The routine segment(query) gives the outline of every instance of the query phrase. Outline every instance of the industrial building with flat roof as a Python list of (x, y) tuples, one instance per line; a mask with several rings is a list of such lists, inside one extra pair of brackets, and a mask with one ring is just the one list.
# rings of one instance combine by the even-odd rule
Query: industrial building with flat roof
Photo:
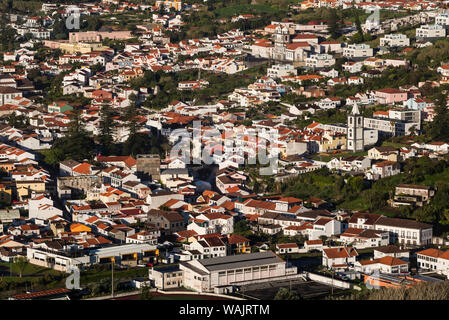
[(136, 265), (141, 261), (148, 261), (153, 262), (160, 252), (155, 245), (143, 244), (124, 244), (122, 245), (105, 247), (91, 250), (84, 252), (67, 252), (34, 247), (27, 249), (27, 258), (30, 263), (55, 270), (66, 272), (70, 272), (72, 267), (90, 266), (96, 264), (110, 263), (113, 262), (117, 264)]
[(180, 269), (184, 271), (184, 286), (195, 290), (199, 292), (211, 292), (220, 287), (231, 286), (246, 282), (265, 280), (296, 274), (298, 269), (295, 267), (288, 268), (285, 261), (273, 252), (262, 252), (239, 255), (221, 257), (189, 261), (180, 263)]

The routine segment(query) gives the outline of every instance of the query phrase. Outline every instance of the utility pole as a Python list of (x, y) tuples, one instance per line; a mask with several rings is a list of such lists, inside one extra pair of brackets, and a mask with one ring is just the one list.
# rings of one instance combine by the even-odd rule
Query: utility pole
[(114, 297), (114, 262), (115, 260), (113, 256), (112, 261), (112, 280), (111, 278), (112, 282), (111, 280), (112, 284), (111, 288), (112, 290), (112, 297)]
[(333, 295), (333, 283), (334, 277), (334, 273), (332, 270), (332, 276), (331, 291), (331, 295)]

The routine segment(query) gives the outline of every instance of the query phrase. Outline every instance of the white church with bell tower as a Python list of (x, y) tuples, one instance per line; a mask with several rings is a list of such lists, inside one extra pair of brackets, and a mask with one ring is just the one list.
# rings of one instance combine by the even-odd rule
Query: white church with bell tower
[(354, 104), (351, 112), (347, 118), (347, 151), (357, 152), (364, 151), (364, 119), (363, 115), (361, 115), (357, 104)]

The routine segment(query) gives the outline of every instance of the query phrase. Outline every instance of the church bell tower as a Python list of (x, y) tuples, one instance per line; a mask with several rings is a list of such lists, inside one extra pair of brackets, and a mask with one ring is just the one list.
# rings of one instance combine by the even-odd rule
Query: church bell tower
[(348, 116), (347, 121), (347, 129), (348, 127), (347, 136), (347, 151), (358, 152), (364, 151), (364, 119), (363, 115), (361, 115), (357, 104), (354, 104), (351, 112)]

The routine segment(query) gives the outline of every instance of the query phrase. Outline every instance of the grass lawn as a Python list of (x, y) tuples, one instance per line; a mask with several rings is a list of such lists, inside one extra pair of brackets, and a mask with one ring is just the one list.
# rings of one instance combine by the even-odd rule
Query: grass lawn
[(410, 144), (397, 142), (386, 141), (382, 143), (382, 146), (389, 146), (397, 148), (406, 147), (410, 146), (408, 145)]
[[(28, 263), (25, 268), (22, 274), (24, 276), (38, 275), (51, 274), (57, 275), (61, 273), (60, 272), (35, 265)], [(4, 272), (10, 273), (8, 272), (11, 270), (13, 275), (18, 275), (19, 271), (18, 267), (14, 264), (4, 262), (0, 262), (0, 268), (4, 270)]]
[(357, 198), (357, 199), (350, 201), (346, 201), (340, 204), (338, 207), (342, 209), (349, 210), (366, 210), (368, 209), (368, 205), (365, 201), (365, 200), (361, 198)]
[(320, 153), (312, 155), (311, 158), (312, 160), (328, 162), (334, 158), (338, 158), (342, 157), (343, 158), (351, 156), (365, 156), (367, 155), (367, 151), (363, 151), (365, 152), (350, 153), (352, 152), (344, 152), (332, 154), (328, 153)]
[[(83, 286), (91, 282), (99, 282), (104, 279), (110, 279), (112, 275), (110, 269), (97, 271), (99, 270), (91, 269), (93, 270), (81, 271), (81, 279), (80, 281)], [(140, 267), (141, 268), (136, 268), (125, 270), (114, 270), (114, 279), (120, 280), (121, 279), (129, 279), (146, 276), (148, 275), (148, 268), (144, 268)]]
[[(289, 254), (288, 259), (297, 259), (307, 257), (321, 257), (322, 255), (322, 253), (320, 252), (315, 252), (311, 253), (301, 253)], [(285, 259), (286, 259), (286, 255), (279, 255), (282, 257)]]

